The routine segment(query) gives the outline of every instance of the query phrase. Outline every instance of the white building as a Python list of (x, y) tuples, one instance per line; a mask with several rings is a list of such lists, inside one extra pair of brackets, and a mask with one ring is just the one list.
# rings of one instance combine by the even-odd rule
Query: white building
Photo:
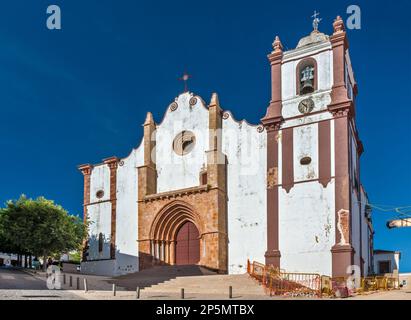
[(225, 273), (244, 273), (247, 259), (265, 262), (291, 271), (310, 272), (336, 276), (346, 275), (348, 266), (358, 265), (364, 275), (371, 271), (372, 226), (370, 217), (366, 210), (367, 197), (360, 181), (360, 156), (363, 150), (358, 134), (355, 118), (357, 86), (351, 64), (346, 34), (342, 20), (338, 16), (333, 25), (334, 31), (331, 37), (314, 30), (309, 36), (302, 38), (294, 50), (284, 51), (278, 36), (273, 44), (273, 50), (269, 55), (272, 79), (272, 97), (267, 110), (257, 110), (263, 117), (260, 124), (252, 125), (244, 121), (236, 121), (230, 111), (224, 111), (215, 93), (208, 105), (201, 97), (188, 92), (179, 95), (169, 106), (161, 122), (155, 122), (150, 112), (144, 124), (144, 139), (126, 158), (111, 157), (96, 165), (85, 164), (79, 167), (84, 175), (84, 213), (92, 223), (82, 265), (82, 271), (103, 274), (121, 274), (138, 271), (156, 265), (197, 264)]
[(13, 262), (16, 263), (17, 263), (17, 259), (18, 261), (17, 255), (13, 254), (9, 254), (3, 253), (0, 252), (0, 266), (11, 266)]
[(399, 251), (381, 250), (376, 249), (373, 253), (374, 261), (374, 270), (376, 274), (384, 275), (385, 274), (399, 274), (399, 265), (401, 254)]

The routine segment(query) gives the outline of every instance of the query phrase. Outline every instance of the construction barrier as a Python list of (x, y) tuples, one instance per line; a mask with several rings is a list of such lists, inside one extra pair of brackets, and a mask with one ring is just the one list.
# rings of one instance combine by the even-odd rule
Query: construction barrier
[(313, 273), (298, 273), (286, 272), (285, 270), (262, 264), (255, 261), (251, 263), (248, 259), (247, 264), (247, 273), (264, 287), (265, 292), (271, 296), (288, 296), (295, 297), (299, 296), (310, 297), (321, 297), (325, 296), (342, 298), (351, 296), (354, 294), (362, 294), (368, 292), (393, 290), (400, 288), (399, 283), (399, 279), (394, 277), (378, 276), (372, 276), (361, 278), (357, 278), (356, 282), (361, 281), (357, 284), (350, 278), (353, 283), (348, 283), (348, 277), (335, 277), (323, 276)]
[(312, 296), (321, 297), (322, 293), (321, 286), (321, 277), (319, 274), (303, 273), (298, 273), (282, 272), (282, 271), (277, 274), (269, 277), (269, 286), (268, 286), (270, 295), (275, 295), (290, 296), (294, 297), (299, 296), (310, 297)]
[(247, 270), (250, 276), (259, 282), (264, 288), (267, 294), (271, 295), (294, 296), (322, 296), (321, 283), (321, 277), (319, 274), (303, 273), (291, 273), (271, 266), (267, 266), (257, 262), (250, 263), (248, 260), (247, 266)]

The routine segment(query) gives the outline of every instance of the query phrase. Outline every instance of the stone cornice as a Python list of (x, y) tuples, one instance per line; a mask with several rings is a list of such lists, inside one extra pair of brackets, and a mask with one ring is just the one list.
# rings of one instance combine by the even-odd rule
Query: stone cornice
[(354, 116), (354, 110), (353, 103), (351, 100), (347, 100), (347, 101), (336, 103), (335, 104), (331, 103), (328, 107), (329, 112), (331, 112), (334, 118), (343, 117), (347, 116), (352, 117)]
[(93, 165), (89, 164), (85, 164), (78, 166), (78, 169), (81, 171), (83, 175), (90, 175), (92, 171), (93, 167)]
[(291, 60), (300, 59), (298, 58), (303, 58), (308, 55), (312, 56), (324, 51), (331, 50), (332, 48), (330, 42), (331, 41), (325, 41), (314, 45), (310, 45), (308, 46), (295, 49), (285, 52), (283, 56), (283, 63), (285, 63)]
[(116, 169), (119, 161), (120, 160), (116, 157), (111, 157), (103, 160), (104, 164), (107, 164), (108, 165), (110, 169)]
[(281, 124), (282, 124), (284, 120), (283, 117), (277, 117), (275, 118), (265, 118), (261, 119), (261, 121), (263, 125), (266, 129), (268, 131), (277, 131), (281, 128)]
[(177, 198), (193, 194), (207, 192), (212, 189), (216, 189), (217, 188), (212, 188), (211, 189), (209, 185), (201, 185), (203, 186), (199, 186), (188, 188), (159, 193), (151, 195), (145, 196), (143, 200), (141, 201), (146, 202), (167, 199)]

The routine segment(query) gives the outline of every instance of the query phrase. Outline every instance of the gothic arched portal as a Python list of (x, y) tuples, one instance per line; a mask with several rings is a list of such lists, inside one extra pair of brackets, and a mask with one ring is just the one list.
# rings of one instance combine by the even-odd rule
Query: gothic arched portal
[(198, 228), (201, 224), (198, 216), (190, 205), (182, 201), (174, 201), (163, 208), (156, 216), (152, 224), (150, 232), (150, 241), (151, 255), (155, 264), (168, 264), (172, 265), (176, 264), (180, 265), (189, 264), (198, 264), (200, 260), (200, 242), (201, 232)]

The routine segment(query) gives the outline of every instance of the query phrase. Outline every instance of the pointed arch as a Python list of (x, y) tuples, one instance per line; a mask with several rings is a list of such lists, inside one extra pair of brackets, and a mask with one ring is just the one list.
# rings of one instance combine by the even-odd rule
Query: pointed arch
[(154, 264), (175, 264), (176, 260), (176, 238), (180, 229), (186, 222), (192, 222), (199, 232), (199, 237), (200, 239), (203, 231), (201, 228), (202, 225), (200, 217), (196, 212), (193, 207), (184, 201), (176, 200), (164, 206), (156, 215), (150, 228), (150, 246), (153, 258)]
[(203, 231), (199, 228), (202, 224), (199, 215), (195, 211), (192, 206), (182, 201), (177, 200), (168, 204), (161, 209), (157, 214), (153, 221), (150, 231), (150, 238), (154, 240), (173, 241), (175, 240), (175, 236), (179, 228), (185, 221), (190, 221), (196, 225), (200, 232)]

